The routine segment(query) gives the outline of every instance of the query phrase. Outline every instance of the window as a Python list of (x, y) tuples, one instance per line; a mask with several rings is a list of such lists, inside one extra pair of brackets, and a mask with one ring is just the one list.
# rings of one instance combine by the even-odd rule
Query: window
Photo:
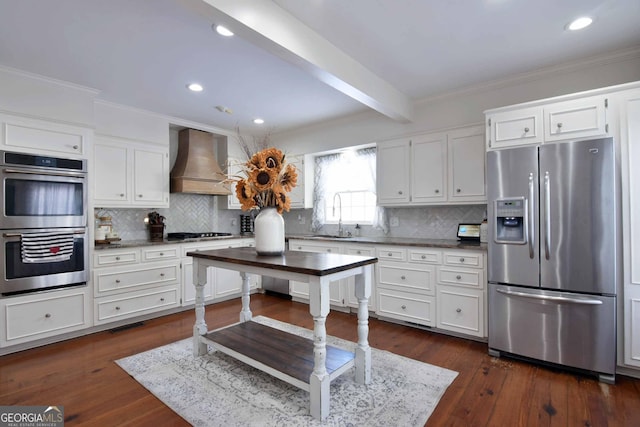
[(368, 147), (315, 157), (314, 205), (312, 228), (315, 232), (326, 224), (337, 224), (341, 218), (343, 224), (354, 224), (379, 226), (384, 211), (376, 205), (376, 147)]

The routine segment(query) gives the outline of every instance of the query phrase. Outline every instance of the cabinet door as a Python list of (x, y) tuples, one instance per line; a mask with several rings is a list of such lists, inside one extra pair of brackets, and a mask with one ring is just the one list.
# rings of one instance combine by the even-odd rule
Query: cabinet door
[(68, 154), (81, 157), (85, 152), (92, 132), (88, 129), (46, 121), (5, 115), (0, 115), (0, 122), (4, 123), (0, 138), (8, 151), (32, 152), (40, 154), (45, 150), (53, 155)]
[[(242, 166), (243, 162), (238, 159), (230, 156), (227, 160), (227, 176), (231, 179), (237, 179), (245, 176), (242, 172)], [(235, 182), (231, 182), (230, 187), (231, 195), (226, 196), (228, 209), (241, 209), (241, 205), (236, 195), (235, 188)]]
[(542, 143), (543, 137), (542, 110), (540, 107), (533, 107), (510, 111), (487, 114), (487, 149), (493, 149), (506, 148), (521, 145)]
[(481, 127), (474, 127), (450, 132), (448, 138), (449, 192), (449, 202), (486, 202), (485, 175), (485, 153), (484, 134)]
[(135, 149), (134, 154), (134, 195), (133, 200), (138, 204), (146, 206), (168, 206), (169, 200), (169, 182), (168, 159), (168, 150)]
[(94, 149), (94, 160), (93, 164), (94, 176), (94, 199), (96, 206), (110, 206), (126, 204), (130, 199), (128, 189), (130, 188), (128, 171), (129, 161), (128, 149), (124, 146), (112, 145), (95, 144)]
[(288, 156), (286, 158), (288, 162), (295, 166), (297, 171), (297, 183), (296, 185), (289, 194), (291, 204), (291, 208), (306, 208), (312, 206), (306, 206), (307, 202), (305, 199), (305, 171), (304, 156)]
[(410, 203), (410, 140), (406, 139), (390, 141), (379, 144), (377, 148), (377, 196), (379, 205), (401, 205)]
[(623, 213), (624, 287), (622, 294), (624, 298), (624, 324), (619, 326), (619, 330), (624, 330), (624, 364), (640, 368), (640, 184), (640, 118), (640, 88), (623, 94), (620, 100), (620, 124), (622, 177)]
[(580, 99), (556, 103), (544, 108), (545, 122), (545, 142), (563, 140), (574, 138), (579, 138), (603, 136), (607, 136), (606, 113), (606, 109), (608, 102), (605, 96), (595, 96)]
[(446, 187), (447, 143), (447, 135), (442, 133), (440, 134), (432, 134), (414, 138), (411, 144), (411, 175), (412, 203), (418, 203), (438, 202), (445, 201), (447, 196)]

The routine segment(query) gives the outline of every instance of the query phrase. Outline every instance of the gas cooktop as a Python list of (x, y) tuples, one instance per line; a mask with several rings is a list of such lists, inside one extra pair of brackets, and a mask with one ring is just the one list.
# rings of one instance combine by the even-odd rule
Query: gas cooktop
[(200, 238), (213, 237), (231, 237), (233, 233), (219, 232), (175, 232), (167, 234), (167, 240), (180, 240)]

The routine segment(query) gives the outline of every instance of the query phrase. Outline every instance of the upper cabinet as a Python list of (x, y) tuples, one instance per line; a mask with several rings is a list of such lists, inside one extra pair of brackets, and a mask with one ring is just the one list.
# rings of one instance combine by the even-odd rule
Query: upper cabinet
[(592, 137), (609, 136), (609, 130), (607, 113), (609, 100), (605, 94), (561, 101), (544, 103), (535, 102), (535, 107), (525, 104), (486, 111), (487, 123), (487, 149), (491, 150), (523, 145)]
[(92, 134), (92, 129), (31, 118), (0, 114), (0, 122), (1, 128), (0, 139), (4, 150), (38, 154), (47, 154), (55, 156), (86, 157)]
[(399, 206), (486, 203), (485, 180), (485, 153), (484, 132), (481, 126), (473, 126), (451, 130), (447, 132), (425, 134), (379, 143), (377, 154), (377, 187), (378, 204), (382, 206)]
[(94, 173), (94, 186), (93, 197), (95, 206), (104, 207), (169, 207), (169, 147), (162, 147), (149, 144), (133, 144), (116, 138), (106, 137), (98, 135), (95, 140), (93, 169)]

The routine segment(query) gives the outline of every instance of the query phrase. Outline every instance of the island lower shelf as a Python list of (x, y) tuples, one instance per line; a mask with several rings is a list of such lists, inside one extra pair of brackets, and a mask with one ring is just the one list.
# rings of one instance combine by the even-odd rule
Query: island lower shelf
[[(200, 338), (203, 342), (211, 344), (215, 349), (231, 356), (253, 367), (309, 392), (310, 375), (313, 371), (314, 363), (314, 344), (312, 340), (277, 329), (252, 321), (247, 321), (209, 332)], [(326, 369), (331, 381), (355, 365), (355, 357), (353, 352), (339, 348), (326, 345)]]

